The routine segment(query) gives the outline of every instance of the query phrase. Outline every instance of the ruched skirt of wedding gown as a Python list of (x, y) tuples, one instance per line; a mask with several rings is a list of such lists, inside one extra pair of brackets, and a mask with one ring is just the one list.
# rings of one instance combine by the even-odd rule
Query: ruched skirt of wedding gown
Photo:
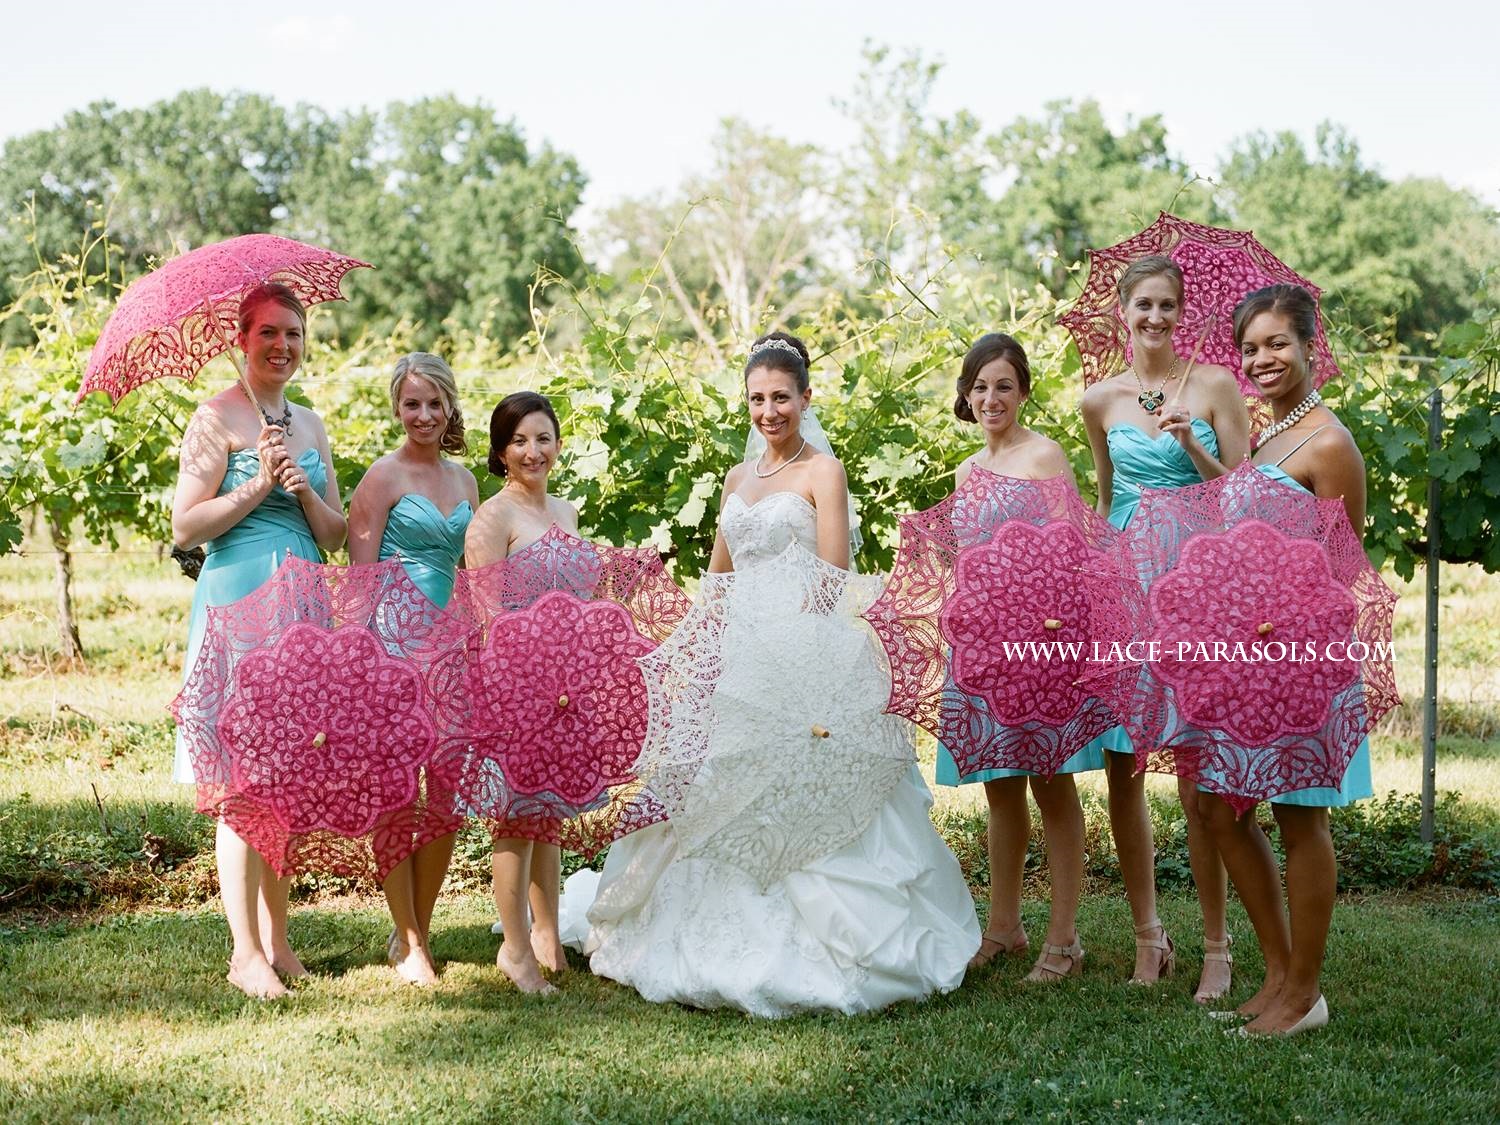
[(709, 857), (679, 855), (671, 823), (658, 824), (620, 840), (612, 848), (595, 890), (590, 872), (571, 878), (563, 905), (565, 938), (586, 908), (588, 931), (584, 946), (596, 974), (627, 984), (651, 1001), (673, 1001), (700, 1008), (733, 1007), (762, 1017), (780, 1017), (807, 1010), (833, 1010), (852, 1014), (957, 988), (981, 937), (974, 905), (958, 864), (930, 821), (931, 796), (914, 766), (864, 832), (850, 844), (779, 879), (764, 889), (742, 869)]

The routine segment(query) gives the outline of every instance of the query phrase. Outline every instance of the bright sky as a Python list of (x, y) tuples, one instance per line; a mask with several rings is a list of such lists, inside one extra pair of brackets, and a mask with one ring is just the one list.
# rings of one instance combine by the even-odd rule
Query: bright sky
[(0, 139), (53, 125), (69, 110), (103, 98), (135, 107), (196, 86), (254, 91), (337, 109), (445, 93), (482, 100), (518, 122), (532, 144), (546, 141), (576, 157), (590, 178), (589, 213), (622, 196), (670, 188), (708, 162), (708, 140), (720, 118), (736, 115), (793, 140), (836, 148), (851, 132), (832, 100), (851, 95), (865, 39), (945, 62), (933, 99), (939, 113), (966, 107), (990, 130), (1036, 112), (1050, 99), (1094, 97), (1117, 125), (1128, 115), (1164, 114), (1170, 146), (1207, 174), (1234, 139), (1248, 132), (1292, 130), (1309, 139), (1318, 121), (1347, 126), (1369, 161), (1390, 177), (1440, 176), (1500, 206), (1500, 70), (1492, 55), (1500, 36), (1500, 5), (1481, 0), (1227, 3), (943, 2), (655, 0), (458, 3), (448, 0), (290, 5), (69, 0), (6, 6), (7, 57), (0, 83)]

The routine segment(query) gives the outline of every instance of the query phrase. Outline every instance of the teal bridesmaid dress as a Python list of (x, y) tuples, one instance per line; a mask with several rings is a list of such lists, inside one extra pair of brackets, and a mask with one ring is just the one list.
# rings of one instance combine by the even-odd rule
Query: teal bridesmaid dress
[[(1367, 735), (1361, 742), (1349, 764), (1338, 787), (1316, 787), (1289, 792), (1271, 798), (1271, 803), (1312, 807), (1342, 807), (1373, 796), (1370, 745)], [(1281, 468), (1279, 463), (1255, 466), (1264, 474), (1274, 480), (1303, 492), (1309, 491)]]
[[(229, 604), (251, 593), (271, 577), (289, 554), (312, 562), (321, 562), (321, 554), (297, 499), (277, 484), (260, 504), (235, 525), (205, 545), (205, 559), (196, 584), (190, 618), (184, 677), (191, 671), (203, 639), (209, 607)], [(243, 449), (230, 452), (218, 495), (224, 495), (254, 478), (261, 469), (256, 449)], [(322, 495), (328, 481), (324, 465), (317, 449), (309, 449), (296, 459), (305, 472), (310, 487)], [(191, 784), (195, 780), (190, 760), (179, 732), (172, 771), (174, 781)]]
[(408, 576), (435, 605), (445, 607), (452, 595), (458, 563), (462, 556), (466, 532), (473, 515), (469, 502), (463, 499), (446, 518), (427, 497), (416, 493), (405, 493), (390, 510), (379, 548), (379, 560), (399, 557)]
[[(1108, 519), (1113, 526), (1122, 530), (1131, 522), (1139, 504), (1142, 488), (1175, 488), (1202, 483), (1203, 478), (1182, 445), (1170, 434), (1149, 435), (1139, 427), (1126, 423), (1117, 423), (1108, 430), (1107, 439), (1113, 471), (1112, 501)], [(1084, 749), (1134, 755), (1134, 748), (1124, 726), (1117, 726), (1103, 733)], [(1191, 423), (1192, 430), (1207, 451), (1217, 459), (1219, 452), (1216, 433), (1206, 419), (1194, 418)]]

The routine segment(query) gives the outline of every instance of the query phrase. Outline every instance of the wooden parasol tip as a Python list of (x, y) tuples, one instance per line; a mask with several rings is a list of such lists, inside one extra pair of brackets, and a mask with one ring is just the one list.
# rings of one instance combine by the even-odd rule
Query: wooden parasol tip
[(1273, 623), (1269, 621), (1265, 621), (1257, 627), (1257, 633), (1261, 636), (1265, 636), (1269, 634), (1273, 631), (1274, 627)]
[(831, 732), (826, 728), (818, 724), (811, 725), (811, 731), (814, 736), (821, 739), (827, 739)]
[(569, 704), (569, 697), (565, 694), (563, 694), (558, 697), (557, 706), (565, 709)]
[(1062, 628), (1063, 623), (1060, 619), (1049, 618), (1044, 621), (1044, 628), (1050, 631), (1056, 631)]
[(319, 731), (312, 740), (312, 746), (315, 748), (320, 748), (325, 745), (327, 738), (326, 732)]

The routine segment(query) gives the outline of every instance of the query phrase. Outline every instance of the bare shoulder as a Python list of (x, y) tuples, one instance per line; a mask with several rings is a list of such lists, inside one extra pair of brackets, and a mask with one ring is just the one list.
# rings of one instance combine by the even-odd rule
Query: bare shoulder
[(1308, 450), (1314, 453), (1321, 462), (1342, 462), (1363, 468), (1364, 459), (1352, 434), (1330, 410), (1321, 424), (1324, 428), (1308, 441)]
[(1239, 382), (1233, 373), (1225, 366), (1214, 364), (1194, 365), (1190, 378), (1199, 379), (1206, 390), (1213, 395), (1228, 395), (1239, 396), (1240, 392)]
[(1118, 396), (1118, 384), (1119, 374), (1097, 381), (1086, 387), (1081, 398), (1081, 408), (1085, 418), (1098, 418), (1113, 402)]
[(555, 523), (569, 531), (577, 532), (579, 525), (579, 519), (577, 510), (572, 503), (564, 499), (548, 496), (549, 514)]
[(844, 466), (838, 458), (825, 453), (818, 453), (808, 462), (808, 471), (816, 484), (845, 486), (847, 482)]
[(732, 466), (726, 475), (723, 485), (723, 491), (726, 496), (736, 491), (744, 481), (746, 475), (749, 471), (749, 463), (742, 461)]
[(1028, 453), (1039, 478), (1051, 477), (1071, 472), (1071, 465), (1061, 445), (1052, 438), (1032, 431), (1032, 438), (1028, 443)]

